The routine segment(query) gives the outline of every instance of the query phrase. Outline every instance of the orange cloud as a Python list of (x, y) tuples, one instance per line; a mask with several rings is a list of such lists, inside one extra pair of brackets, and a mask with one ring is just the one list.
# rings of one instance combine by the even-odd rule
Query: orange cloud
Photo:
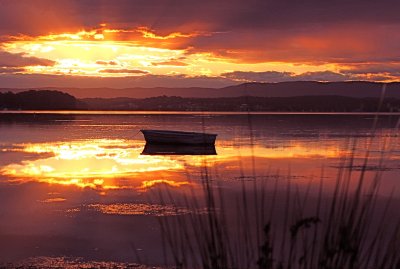
[(129, 74), (144, 75), (149, 73), (148, 71), (132, 69), (102, 69), (97, 72), (102, 73), (111, 73), (115, 74), (120, 73), (125, 74)]
[(173, 32), (163, 36), (162, 35), (158, 35), (153, 31), (150, 29), (146, 27), (139, 27), (136, 31), (143, 34), (141, 35), (145, 38), (155, 39), (164, 40), (179, 38), (187, 38), (194, 37), (199, 35), (199, 33), (194, 33), (184, 34), (180, 32)]
[[(206, 30), (202, 27), (189, 29), (185, 26), (166, 28), (142, 26), (150, 24), (140, 23), (129, 26), (122, 24), (108, 24), (102, 23), (95, 27), (84, 27), (76, 31), (55, 32), (36, 36), (24, 34), (4, 37), (3, 50), (10, 55), (0, 55), (0, 72), (10, 74), (20, 72), (27, 74), (65, 74), (86, 76), (121, 77), (125, 74), (136, 76), (151, 74), (158, 76), (181, 75), (187, 77), (220, 77), (237, 81), (248, 81), (238, 77), (242, 76), (261, 77), (261, 81), (282, 81), (300, 76), (304, 79), (342, 80), (355, 79), (389, 81), (398, 80), (400, 75), (396, 72), (381, 70), (374, 72), (350, 71), (359, 69), (355, 66), (369, 62), (398, 62), (397, 55), (400, 37), (397, 33), (399, 28), (395, 26), (384, 28), (372, 25), (350, 24), (346, 25), (334, 24), (325, 27), (309, 26), (305, 28), (295, 27), (287, 31), (278, 31), (267, 28), (254, 31), (240, 27), (231, 31), (217, 31), (211, 27)], [(8, 67), (26, 67), (30, 68), (12, 70)], [(393, 38), (393, 42), (387, 42), (389, 36)], [(18, 61), (5, 59), (18, 57)], [(100, 65), (106, 68), (98, 70)], [(258, 78), (249, 81), (260, 81)], [(286, 73), (294, 74), (287, 77)]]
[(132, 29), (113, 29), (100, 27), (90, 30), (85, 30), (66, 32), (53, 33), (35, 36), (23, 34), (13, 35), (3, 35), (1, 40), (18, 41), (30, 41), (34, 40), (49, 41), (72, 40), (96, 40), (100, 41), (103, 40), (124, 41), (128, 40), (132, 41), (139, 40), (143, 38), (147, 39), (164, 40), (171, 40), (176, 39), (191, 38), (199, 36), (209, 36), (210, 34), (196, 32), (192, 33), (171, 32), (165, 35), (156, 34), (154, 30), (144, 26), (140, 26)]
[(82, 40), (104, 40), (104, 36), (101, 31), (97, 30), (85, 31), (87, 30), (83, 30), (76, 32), (69, 32), (53, 33), (44, 35), (32, 36), (23, 34), (4, 36), (1, 37), (2, 40), (7, 41), (52, 41), (75, 40), (75, 41)]
[(181, 61), (173, 60), (169, 60), (171, 61), (156, 62), (152, 62), (152, 65), (155, 66), (187, 66), (189, 65)]
[(37, 42), (51, 42), (68, 41), (83, 42), (88, 41), (99, 42), (103, 41), (112, 42), (123, 42), (131, 46), (143, 46), (155, 48), (176, 49), (187, 49), (192, 39), (201, 36), (210, 36), (212, 33), (201, 32), (185, 33), (173, 31), (163, 35), (158, 34), (149, 28), (144, 26), (139, 26), (131, 29), (125, 29), (97, 27), (93, 29), (88, 29), (76, 31), (70, 31), (37, 35), (38, 36), (24, 34), (10, 35), (6, 35), (0, 36), (0, 41), (7, 42), (7, 43), (28, 41)]
[(108, 61), (99, 60), (95, 62), (96, 64), (101, 65), (111, 65), (113, 66), (118, 65), (118, 62), (111, 60), (112, 61)]
[(68, 33), (52, 34), (44, 36), (40, 36), (36, 39), (46, 41), (69, 40), (103, 40), (104, 38), (103, 34), (96, 31), (97, 30), (87, 31), (83, 31), (85, 30), (74, 33)]

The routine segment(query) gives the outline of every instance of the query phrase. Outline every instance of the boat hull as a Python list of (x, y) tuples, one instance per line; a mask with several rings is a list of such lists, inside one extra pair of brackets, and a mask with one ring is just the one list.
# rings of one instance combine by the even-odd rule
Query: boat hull
[(187, 145), (214, 145), (216, 138), (217, 134), (213, 134), (190, 132), (173, 131), (155, 130), (141, 130), (147, 143), (152, 144), (167, 144), (171, 145), (175, 144), (180, 145), (178, 144)]

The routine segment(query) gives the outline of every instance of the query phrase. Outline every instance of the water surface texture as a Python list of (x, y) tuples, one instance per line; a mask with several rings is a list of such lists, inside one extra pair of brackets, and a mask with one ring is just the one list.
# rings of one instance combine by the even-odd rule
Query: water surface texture
[[(101, 113), (97, 114), (33, 113), (0, 113), (0, 263), (15, 263), (40, 257), (51, 257), (56, 260), (71, 257), (90, 261), (129, 262), (139, 262), (143, 264), (162, 264), (164, 260), (159, 220), (186, 214), (194, 210), (180, 198), (199, 195), (204, 179), (208, 179), (227, 193), (226, 204), (231, 205), (237, 202), (229, 193), (242, 192), (243, 182), (271, 180), (279, 200), (280, 190), (285, 190), (288, 181), (301, 192), (308, 192), (311, 200), (318, 195), (319, 185), (323, 182), (323, 195), (328, 197), (333, 190), (338, 172), (351, 168), (355, 174), (365, 171), (366, 181), (371, 180), (378, 172), (381, 177), (379, 198), (392, 197), (398, 202), (400, 183), (400, 148), (396, 126), (399, 117), (394, 115), (382, 115), (376, 120), (374, 115), (296, 114), (262, 114), (258, 115), (201, 113), (195, 114), (128, 114), (124, 115)], [(217, 133), (216, 155), (141, 155), (145, 145), (140, 129), (158, 129)], [(350, 164), (342, 160), (352, 156), (354, 161)], [(160, 190), (169, 193), (161, 200)], [(349, 182), (350, 188), (355, 187), (356, 182)], [(368, 153), (368, 164), (363, 163)]]

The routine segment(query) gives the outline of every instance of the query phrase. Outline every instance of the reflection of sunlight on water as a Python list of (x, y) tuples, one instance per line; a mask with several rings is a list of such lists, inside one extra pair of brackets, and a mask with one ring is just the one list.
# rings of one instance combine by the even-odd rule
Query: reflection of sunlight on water
[[(218, 146), (218, 155), (210, 156), (168, 156), (140, 155), (143, 145), (142, 141), (132, 140), (110, 139), (97, 139), (93, 140), (80, 140), (65, 142), (18, 144), (12, 145), (6, 151), (19, 152), (23, 157), (23, 154), (38, 154), (37, 159), (11, 163), (5, 166), (0, 170), (0, 174), (8, 176), (10, 181), (17, 182), (35, 181), (53, 184), (78, 186), (82, 188), (105, 189), (120, 189), (129, 188), (146, 189), (158, 184), (166, 184), (170, 186), (177, 187), (188, 184), (186, 178), (171, 176), (173, 173), (182, 172), (189, 167), (201, 167), (229, 163), (229, 169), (234, 170), (239, 168), (239, 164), (234, 164), (238, 159), (251, 156), (268, 159), (301, 158), (337, 158), (346, 153), (337, 145), (321, 146), (317, 144), (300, 142), (290, 143), (284, 147), (267, 147), (263, 145), (257, 144), (252, 147), (248, 145), (242, 145), (238, 147), (221, 142)], [(136, 180), (136, 182), (128, 182), (120, 179)]]
[(112, 189), (123, 187), (119, 185), (114, 185), (113, 178), (126, 178), (139, 173), (147, 173), (168, 170), (181, 170), (185, 167), (182, 162), (166, 157), (140, 155), (140, 148), (135, 141), (115, 140), (100, 139), (98, 140), (85, 140), (65, 142), (45, 143), (15, 145), (15, 151), (23, 153), (34, 153), (38, 154), (47, 153), (51, 153), (51, 157), (47, 158), (40, 158), (7, 165), (0, 170), (2, 174), (11, 177), (17, 181), (24, 179), (63, 185), (73, 185), (81, 187)]
[(157, 180), (147, 180), (142, 182), (141, 188), (143, 189), (147, 189), (152, 187), (158, 184), (165, 184), (172, 187), (181, 187), (181, 186), (190, 184), (190, 183), (186, 181), (182, 182), (177, 182), (170, 180), (159, 179)]
[(79, 208), (75, 208), (67, 210), (67, 213), (77, 213), (83, 211), (94, 211), (109, 215), (136, 215), (159, 216), (173, 216), (177, 215), (186, 214), (191, 212), (187, 209), (171, 205), (150, 204), (142, 203), (116, 203), (114, 204), (92, 204), (83, 206)]
[[(296, 142), (295, 144), (291, 144), (284, 147), (277, 147), (271, 148), (260, 145), (254, 145), (253, 148), (250, 146), (242, 146), (238, 148), (232, 147), (223, 148), (221, 153), (226, 156), (236, 156), (251, 157), (254, 153), (255, 157), (269, 158), (273, 159), (290, 158), (313, 158), (317, 157), (324, 158), (337, 158), (342, 156), (347, 153), (337, 145), (331, 146), (325, 146), (315, 145), (308, 143)], [(217, 152), (220, 153), (220, 150)]]
[(11, 264), (0, 264), (0, 268), (62, 268), (66, 269), (89, 268), (102, 268), (106, 269), (113, 268), (125, 268), (148, 269), (150, 268), (155, 269), (160, 269), (160, 267), (150, 267), (134, 263), (128, 263), (108, 261), (88, 261), (83, 258), (77, 257), (50, 257), (40, 256), (38, 257), (34, 257)]
[(52, 203), (63, 202), (67, 200), (64, 198), (59, 197), (57, 198), (49, 198), (41, 201), (39, 202), (48, 203)]

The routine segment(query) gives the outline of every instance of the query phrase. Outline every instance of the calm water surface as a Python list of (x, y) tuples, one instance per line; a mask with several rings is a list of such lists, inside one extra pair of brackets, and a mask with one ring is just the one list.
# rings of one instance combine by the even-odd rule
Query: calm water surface
[[(338, 115), (268, 114), (252, 115), (231, 113), (227, 114), (200, 113), (196, 114), (124, 114), (71, 114), (64, 112), (59, 114), (43, 113), (0, 113), (0, 263), (15, 263), (36, 257), (49, 257), (53, 259), (69, 257), (92, 261), (137, 262), (148, 264), (160, 264), (164, 261), (158, 220), (186, 213), (192, 209), (182, 202), (182, 197), (201, 195), (201, 182), (206, 177), (227, 194), (228, 204), (234, 203), (233, 193), (241, 191), (243, 182), (259, 182), (272, 181), (275, 189), (285, 191), (288, 181), (301, 192), (308, 192), (311, 200), (318, 194), (317, 190), (323, 181), (323, 194), (328, 197), (333, 190), (338, 172), (349, 168), (342, 160), (354, 155), (353, 169), (355, 174), (360, 172), (365, 155), (369, 152), (366, 179), (370, 180), (377, 173), (383, 173), (379, 195), (382, 199), (391, 195), (398, 203), (400, 183), (400, 146), (396, 127), (398, 115), (384, 115), (379, 117), (374, 131), (374, 115)], [(216, 145), (217, 155), (198, 156), (184, 155), (141, 155), (145, 144), (140, 129), (159, 129), (207, 132), (218, 134)], [(168, 190), (169, 199), (160, 199), (159, 190)], [(350, 186), (357, 184), (350, 181)], [(395, 210), (394, 217), (399, 217)]]

